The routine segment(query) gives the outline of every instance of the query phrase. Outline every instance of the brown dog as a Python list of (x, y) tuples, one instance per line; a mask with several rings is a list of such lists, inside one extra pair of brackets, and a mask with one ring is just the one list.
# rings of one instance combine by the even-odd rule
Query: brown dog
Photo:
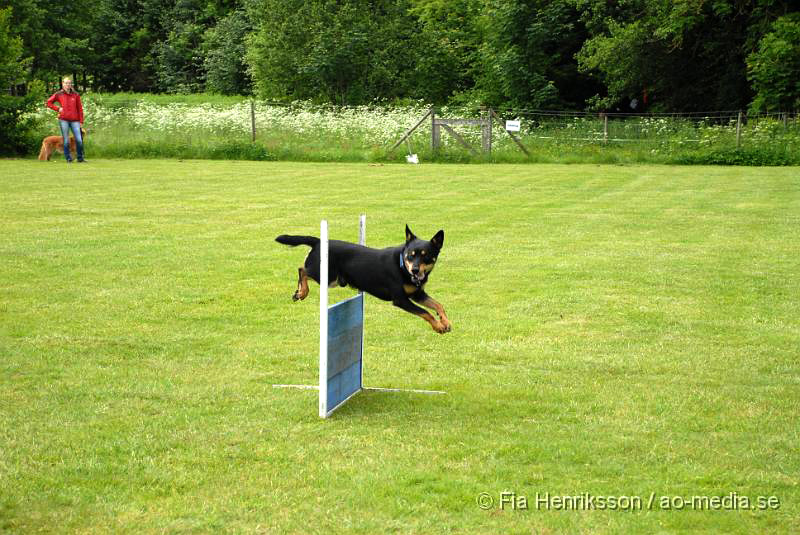
[[(43, 139), (38, 161), (49, 161), (54, 151), (57, 151), (63, 153), (63, 140), (62, 136), (48, 136)], [(74, 137), (71, 136), (69, 141), (71, 152), (73, 155), (77, 154), (76, 142)], [(81, 127), (81, 134), (84, 141), (87, 133), (85, 129)]]

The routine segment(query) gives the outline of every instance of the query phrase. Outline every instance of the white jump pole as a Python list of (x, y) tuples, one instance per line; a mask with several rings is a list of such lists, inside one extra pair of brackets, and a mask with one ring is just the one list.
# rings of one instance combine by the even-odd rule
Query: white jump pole
[[(366, 214), (361, 214), (359, 220), (359, 245), (366, 246)], [(361, 360), (361, 372), (360, 383), (363, 390), (364, 380), (364, 353), (365, 346), (364, 342), (365, 336), (365, 322), (362, 323)], [(365, 318), (365, 299), (362, 299), (362, 318)], [(358, 293), (363, 295), (363, 291)]]
[(322, 220), (320, 228), (320, 304), (319, 313), (320, 317), (319, 362), (319, 416), (326, 419), (328, 371), (327, 339), (328, 335), (328, 259), (329, 255), (328, 232), (328, 225), (327, 220)]

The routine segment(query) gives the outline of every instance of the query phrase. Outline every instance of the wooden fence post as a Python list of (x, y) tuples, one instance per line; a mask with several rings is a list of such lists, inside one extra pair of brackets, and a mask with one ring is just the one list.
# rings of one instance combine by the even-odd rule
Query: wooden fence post
[(491, 118), (490, 113), (485, 106), (481, 106), (481, 116), (482, 122), (481, 126), (482, 134), (482, 149), (485, 154), (491, 154), (492, 148), (492, 139)]
[(439, 125), (436, 121), (435, 110), (432, 106), (430, 116), (431, 114), (432, 128), (432, 148), (433, 152), (439, 151), (440, 143), (440, 130)]
[(736, 146), (738, 150), (741, 146), (741, 137), (742, 117), (742, 113), (741, 109), (738, 113), (737, 121), (736, 136)]
[(251, 120), (251, 124), (252, 142), (255, 142), (256, 138), (256, 129), (255, 116), (254, 101), (255, 100), (251, 99), (250, 104)]

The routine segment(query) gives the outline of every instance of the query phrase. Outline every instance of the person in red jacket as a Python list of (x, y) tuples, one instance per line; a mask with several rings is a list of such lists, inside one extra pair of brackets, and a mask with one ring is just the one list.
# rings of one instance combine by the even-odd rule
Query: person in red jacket
[[(85, 162), (83, 143), (81, 132), (81, 126), (84, 121), (84, 114), (81, 99), (79, 94), (73, 90), (73, 80), (67, 77), (62, 80), (62, 89), (51, 96), (46, 103), (47, 107), (58, 112), (59, 124), (63, 139), (64, 145), (64, 153), (67, 163), (72, 163), (72, 157), (70, 153), (69, 136), (69, 132), (71, 129), (75, 141), (77, 156), (77, 161), (81, 163)], [(55, 103), (59, 103), (60, 107), (56, 107)]]

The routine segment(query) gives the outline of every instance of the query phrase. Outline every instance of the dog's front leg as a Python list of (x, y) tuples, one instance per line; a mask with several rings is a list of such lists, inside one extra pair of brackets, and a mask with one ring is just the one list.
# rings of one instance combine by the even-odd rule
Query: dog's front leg
[(404, 310), (420, 317), (429, 323), (435, 332), (443, 334), (449, 331), (449, 322), (447, 327), (427, 311), (411, 302), (412, 301), (405, 296), (393, 299), (394, 305)]
[(444, 328), (444, 332), (450, 332), (452, 327), (450, 322), (442, 305), (424, 292), (425, 291), (421, 291), (412, 297), (413, 300), (428, 308), (434, 309), (437, 313)]

